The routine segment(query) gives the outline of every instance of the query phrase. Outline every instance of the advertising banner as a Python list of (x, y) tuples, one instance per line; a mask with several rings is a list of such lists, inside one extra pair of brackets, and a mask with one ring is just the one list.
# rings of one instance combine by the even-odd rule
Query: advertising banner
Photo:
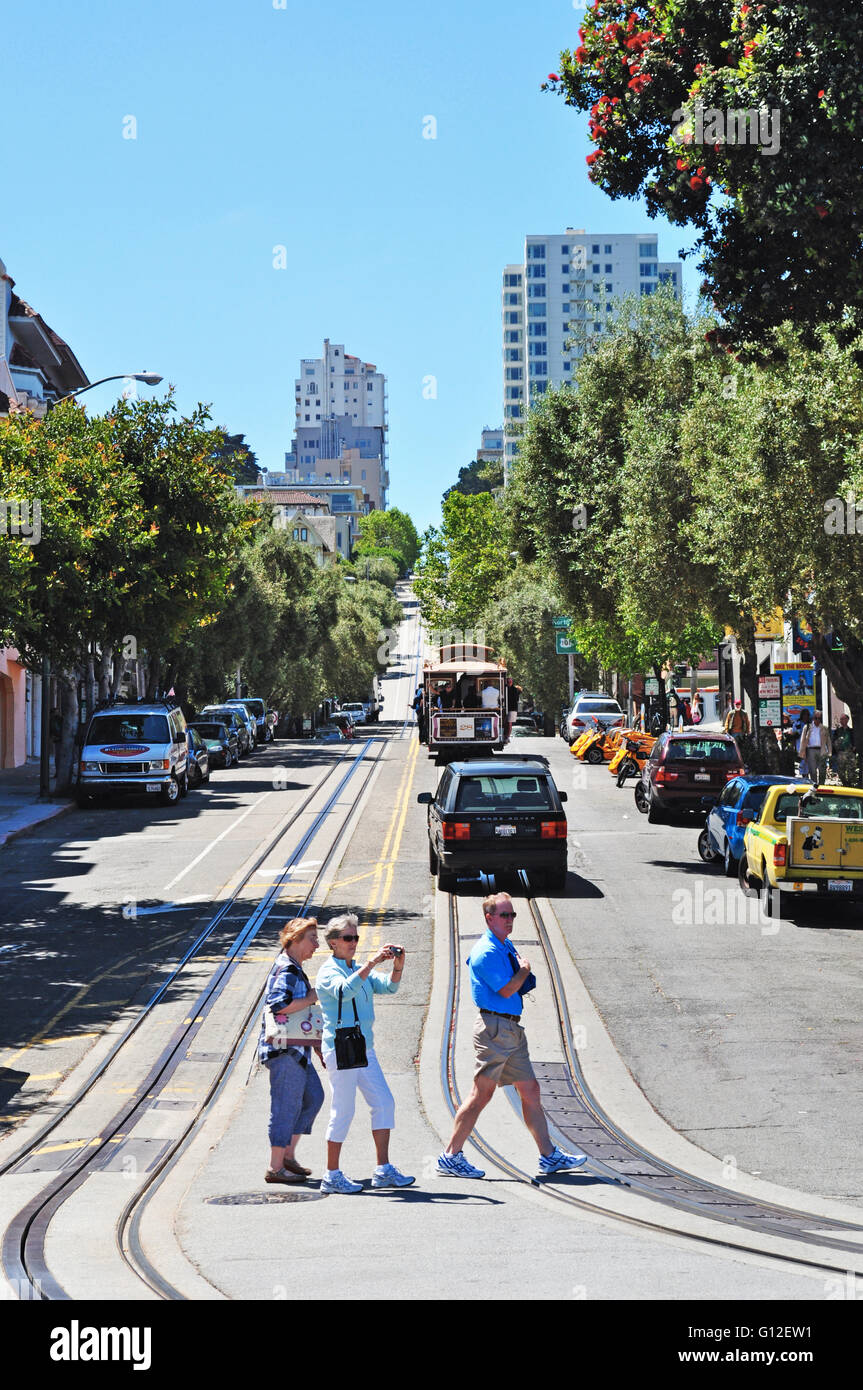
[(776, 663), (775, 672), (780, 676), (781, 690), (782, 713), (790, 716), (793, 725), (798, 725), (805, 709), (812, 718), (816, 706), (815, 693), (815, 675), (813, 667), (799, 663)]

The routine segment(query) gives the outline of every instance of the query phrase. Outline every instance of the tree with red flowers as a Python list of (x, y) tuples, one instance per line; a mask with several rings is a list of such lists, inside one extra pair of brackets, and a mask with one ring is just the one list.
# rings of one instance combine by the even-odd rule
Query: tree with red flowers
[(567, 105), (589, 112), (589, 132), (596, 149), (587, 157), (590, 179), (614, 198), (644, 195), (650, 215), (664, 214), (672, 223), (698, 227), (704, 287), (737, 341), (754, 340), (788, 318), (800, 325), (863, 319), (863, 39), (863, 12), (834, 0), (767, 5), (728, 0), (659, 0), (651, 5), (595, 0), (579, 32), (579, 47), (562, 53), (560, 67), (542, 87), (562, 94)]

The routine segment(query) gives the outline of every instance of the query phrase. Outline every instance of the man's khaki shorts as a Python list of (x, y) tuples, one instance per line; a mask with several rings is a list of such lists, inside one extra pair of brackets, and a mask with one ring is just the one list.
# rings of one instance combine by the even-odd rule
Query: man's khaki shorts
[(498, 1086), (533, 1080), (535, 1076), (529, 1057), (526, 1035), (517, 1017), (507, 1018), (481, 1011), (473, 1029), (473, 1037), (476, 1059), (475, 1078), (481, 1075), (493, 1080)]

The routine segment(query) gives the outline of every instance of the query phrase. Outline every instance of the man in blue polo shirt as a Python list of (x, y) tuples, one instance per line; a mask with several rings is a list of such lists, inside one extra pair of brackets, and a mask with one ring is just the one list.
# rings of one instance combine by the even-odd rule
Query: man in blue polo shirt
[(480, 1114), (491, 1099), (497, 1086), (513, 1084), (520, 1097), (524, 1120), (540, 1149), (538, 1176), (580, 1168), (587, 1160), (587, 1155), (565, 1153), (552, 1143), (541, 1102), (540, 1089), (530, 1062), (526, 1037), (519, 1021), (524, 1005), (519, 991), (530, 975), (530, 966), (508, 942), (516, 913), (509, 893), (497, 893), (482, 901), (487, 929), (468, 957), (472, 997), (480, 1012), (473, 1033), (476, 1062), (473, 1090), (456, 1114), (451, 1141), (436, 1163), (439, 1174), (480, 1179), (485, 1173), (470, 1164), (461, 1151)]

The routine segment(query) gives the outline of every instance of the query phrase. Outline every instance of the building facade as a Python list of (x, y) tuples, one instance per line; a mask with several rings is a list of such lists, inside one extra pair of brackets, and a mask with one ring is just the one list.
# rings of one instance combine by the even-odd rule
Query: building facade
[(504, 267), (502, 295), (504, 461), (506, 469), (518, 452), (518, 431), (533, 400), (550, 386), (571, 382), (579, 359), (614, 321), (617, 300), (624, 296), (651, 294), (661, 283), (669, 283), (680, 297), (682, 293), (682, 262), (660, 262), (656, 234), (602, 234), (569, 227), (564, 233), (526, 237), (523, 263)]
[(502, 460), (504, 451), (504, 432), (503, 427), (492, 429), (486, 426), (481, 433), (481, 446), (477, 451), (476, 458), (477, 462), (498, 462)]
[[(35, 310), (15, 292), (15, 283), (0, 259), (0, 416), (30, 411), (37, 417), (43, 417), (49, 403), (88, 384), (88, 378), (69, 347)], [(14, 768), (39, 755), (41, 744), (42, 682), (39, 675), (32, 674), (21, 665), (15, 648), (0, 649), (0, 768)], [(7, 525), (8, 508), (0, 505), (0, 525)], [(24, 499), (0, 499), (0, 504), (5, 501)]]
[(352, 484), (361, 485), (372, 509), (386, 508), (388, 481), (386, 438), (388, 426), (385, 376), (373, 365), (345, 352), (344, 346), (325, 340), (321, 359), (301, 359), (299, 376), (295, 382), (295, 431), (291, 451), (285, 454), (285, 475), (292, 483), (323, 485), (329, 480), (348, 476)]
[[(359, 535), (359, 519), (370, 511), (370, 505), (362, 487), (329, 475), (327, 482), (305, 484), (300, 491), (291, 486), (292, 480), (286, 475), (267, 473), (254, 485), (240, 485), (236, 490), (241, 497), (268, 502), (275, 508), (274, 525), (281, 527), (299, 528), (300, 534), (293, 539), (316, 546), (321, 542), (321, 563), (331, 563), (337, 554), (348, 560)], [(303, 513), (310, 521), (316, 536), (303, 538), (301, 532), (305, 523), (295, 521), (297, 513)], [(328, 464), (338, 464), (338, 460), (323, 460)]]

